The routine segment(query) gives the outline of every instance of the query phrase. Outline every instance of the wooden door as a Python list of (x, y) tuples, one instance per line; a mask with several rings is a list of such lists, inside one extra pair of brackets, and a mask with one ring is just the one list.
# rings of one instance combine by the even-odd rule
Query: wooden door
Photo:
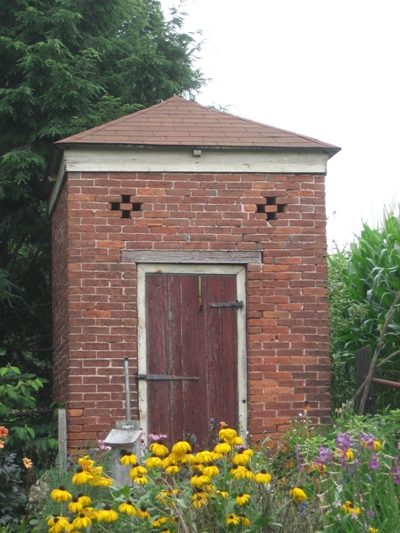
[(169, 444), (185, 438), (196, 442), (196, 449), (209, 445), (222, 420), (234, 427), (238, 422), (238, 345), (237, 314), (240, 308), (237, 302), (237, 275), (206, 275), (175, 273), (147, 273), (145, 279), (146, 339), (146, 373), (142, 378), (147, 382), (147, 414), (148, 430), (168, 435)]

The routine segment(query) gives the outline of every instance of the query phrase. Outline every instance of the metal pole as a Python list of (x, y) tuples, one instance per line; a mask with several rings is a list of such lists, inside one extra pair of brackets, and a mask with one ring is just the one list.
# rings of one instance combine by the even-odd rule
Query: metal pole
[(131, 420), (130, 407), (130, 395), (129, 378), (129, 374), (128, 357), (124, 357), (125, 377), (125, 386), (126, 406), (126, 420), (129, 421)]

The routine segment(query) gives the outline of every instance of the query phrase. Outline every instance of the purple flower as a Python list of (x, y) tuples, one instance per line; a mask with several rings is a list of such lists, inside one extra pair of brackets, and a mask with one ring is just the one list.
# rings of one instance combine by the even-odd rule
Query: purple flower
[(377, 455), (376, 454), (372, 454), (372, 457), (369, 463), (369, 468), (372, 470), (377, 471), (379, 467), (379, 460)]
[(154, 442), (156, 442), (160, 440), (168, 438), (167, 437), (167, 435), (153, 433), (149, 433), (148, 435), (149, 439), (150, 439)]
[(374, 511), (370, 510), (369, 510), (367, 511), (366, 512), (366, 513), (369, 517), (374, 518), (375, 516), (375, 515)]
[(360, 436), (362, 443), (364, 443), (369, 450), (373, 450), (374, 448), (374, 441), (376, 440), (374, 435), (371, 433), (368, 435), (364, 433), (361, 433)]
[(396, 468), (396, 472), (393, 477), (393, 482), (400, 485), (400, 467), (397, 466)]
[(351, 444), (351, 438), (349, 434), (347, 433), (340, 433), (337, 435), (336, 442), (336, 447), (345, 452), (350, 448)]
[(319, 455), (315, 462), (326, 465), (333, 455), (333, 451), (328, 448), (321, 446), (319, 449)]

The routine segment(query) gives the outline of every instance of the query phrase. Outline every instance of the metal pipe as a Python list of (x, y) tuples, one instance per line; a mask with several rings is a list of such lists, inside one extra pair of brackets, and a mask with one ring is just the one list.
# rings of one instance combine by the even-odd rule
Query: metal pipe
[(129, 421), (131, 420), (130, 405), (130, 395), (129, 376), (129, 372), (128, 357), (124, 357), (125, 379), (125, 386), (126, 408), (126, 420)]
[(371, 380), (373, 383), (380, 384), (397, 388), (400, 388), (400, 382), (396, 382), (378, 378), (372, 378), (372, 380)]

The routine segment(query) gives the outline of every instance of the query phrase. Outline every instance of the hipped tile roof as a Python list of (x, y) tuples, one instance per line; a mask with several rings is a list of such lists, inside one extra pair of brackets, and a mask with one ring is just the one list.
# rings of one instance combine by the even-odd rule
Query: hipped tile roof
[(61, 147), (68, 144), (81, 145), (130, 145), (153, 146), (229, 147), (234, 148), (289, 148), (320, 149), (333, 153), (337, 152), (339, 148), (321, 141), (291, 132), (276, 128), (223, 112), (177, 97), (172, 97), (158, 104), (59, 141), (55, 144)]

